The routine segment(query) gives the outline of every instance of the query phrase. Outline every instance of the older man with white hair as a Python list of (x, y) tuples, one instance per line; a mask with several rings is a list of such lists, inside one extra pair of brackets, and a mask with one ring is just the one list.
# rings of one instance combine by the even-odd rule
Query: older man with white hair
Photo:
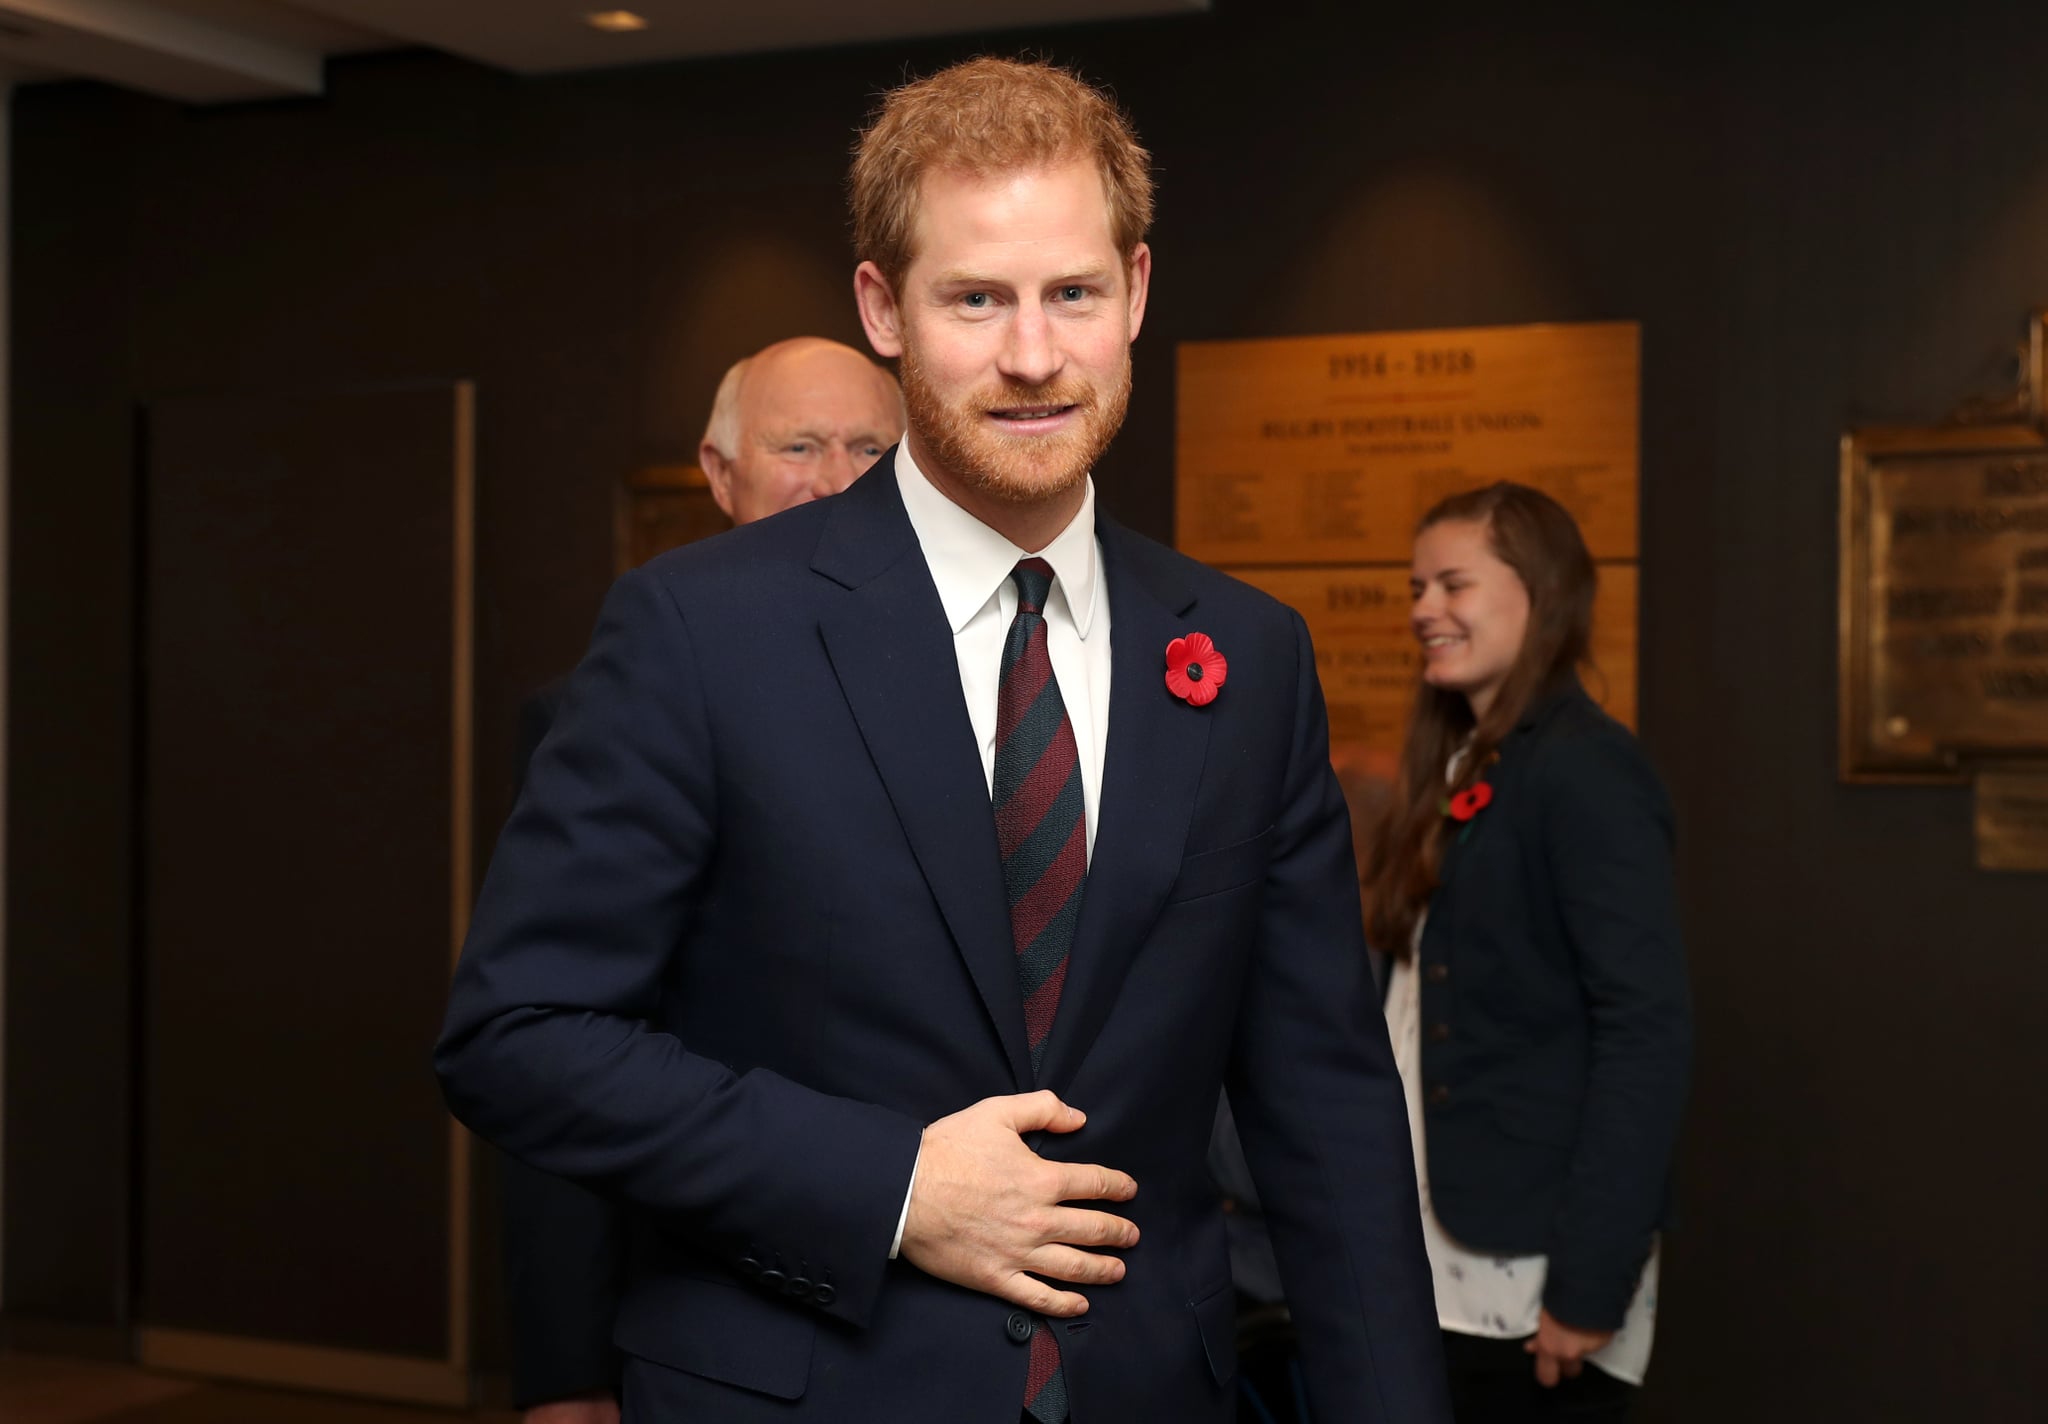
[[(902, 436), (905, 410), (897, 381), (885, 368), (849, 346), (815, 336), (780, 341), (732, 365), (720, 383), (700, 449), (700, 461), (718, 505), (739, 526), (844, 490)], [(618, 1361), (611, 1342), (627, 1234), (618, 1209), (583, 1188), (507, 1159), (503, 1186), (507, 1293), (510, 1307), (514, 1396), (527, 1424), (619, 1424)], [(519, 766), (522, 771), (556, 717), (563, 685), (558, 681), (521, 708)]]
[(700, 461), (719, 506), (739, 525), (845, 489), (900, 437), (904, 422), (902, 398), (894, 377), (862, 353), (839, 343), (812, 336), (778, 342), (734, 364), (721, 383), (700, 449)]

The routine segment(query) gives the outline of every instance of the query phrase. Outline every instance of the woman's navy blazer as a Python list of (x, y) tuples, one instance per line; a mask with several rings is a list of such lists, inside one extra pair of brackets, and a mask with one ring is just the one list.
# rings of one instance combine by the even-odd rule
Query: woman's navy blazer
[(1671, 1223), (1669, 1175), (1689, 1078), (1693, 1018), (1673, 879), (1673, 828), (1668, 796), (1636, 740), (1572, 682), (1533, 703), (1484, 775), (1496, 794), (1467, 824), (1452, 826), (1420, 947), (1424, 1116), (1430, 1184), (1438, 1217), (1453, 1236), (1475, 1250), (1549, 1257), (1545, 1304), (1555, 1318), (1585, 1329), (1619, 1326), (1656, 1232)]

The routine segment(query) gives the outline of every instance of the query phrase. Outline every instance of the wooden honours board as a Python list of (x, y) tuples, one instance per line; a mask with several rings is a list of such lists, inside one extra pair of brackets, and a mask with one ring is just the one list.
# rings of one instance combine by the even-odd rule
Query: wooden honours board
[(1572, 511), (1598, 560), (1632, 560), (1637, 556), (1638, 328), (1616, 322), (1184, 344), (1179, 349), (1177, 546), (1194, 557), (1221, 566), (1330, 562), (1406, 564), (1416, 519), (1446, 494), (1508, 478), (1543, 488)]
[(1397, 753), (1416, 681), (1415, 647), (1408, 626), (1407, 572), (1413, 531), (1421, 515), (1444, 496), (1506, 478), (1535, 486), (1555, 496), (1577, 519), (1601, 573), (1592, 692), (1621, 720), (1634, 722), (1636, 681), (1639, 328), (1634, 324), (1600, 322), (1181, 344), (1178, 355), (1177, 544), (1182, 550), (1265, 589), (1300, 610), (1310, 627), (1331, 712), (1333, 741), (1379, 758)]

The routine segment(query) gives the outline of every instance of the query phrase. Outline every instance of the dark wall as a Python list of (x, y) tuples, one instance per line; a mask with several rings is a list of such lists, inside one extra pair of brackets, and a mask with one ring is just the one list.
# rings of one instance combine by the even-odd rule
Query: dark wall
[(479, 387), (479, 825), (501, 817), (515, 700), (574, 659), (609, 574), (611, 491), (636, 464), (687, 457), (723, 366), (768, 340), (806, 330), (858, 341), (842, 215), (845, 151), (876, 90), (971, 49), (1033, 46), (1115, 84), (1160, 161), (1157, 270), (1130, 426), (1100, 473), (1105, 504), (1146, 533), (1171, 535), (1174, 342), (1187, 339), (1540, 320), (1636, 319), (1644, 329), (1642, 731), (1674, 788), (1702, 1029), (1698, 1084), (1681, 1170), (1686, 1229), (1671, 1242), (1658, 1354), (1644, 1413), (1653, 1420), (2023, 1418), (2048, 1381), (2019, 1323), (2040, 1318), (2027, 1265), (2048, 1258), (2037, 1198), (2047, 1167), (2027, 1099), (2048, 1068), (2048, 883), (1972, 869), (1967, 791), (1841, 788), (1834, 779), (1835, 437), (1854, 420), (1931, 417), (1990, 384), (2022, 311), (2048, 297), (2048, 133), (2038, 102), (2048, 11), (1965, 1), (1912, 19), (1614, 13), (1472, 6), (1391, 17), (1357, 5), (1219, 3), (1214, 15), (1001, 40), (835, 51), (524, 82), (422, 54), (338, 63), (323, 100), (195, 114), (90, 88), (25, 91), (17, 101), (13, 685), (6, 1297), (10, 1310), (92, 1322), (121, 1320), (129, 925), (133, 405), (166, 394), (466, 375)]
[[(456, 555), (461, 391), (447, 382), (299, 395), (152, 401), (147, 413), (141, 785), (142, 983), (137, 1303), (151, 1326), (437, 1358), (449, 1354), (450, 1130), (436, 1082), (421, 1070), (415, 1046), (433, 1036), (445, 1008), (452, 896), (469, 888), (451, 853), (455, 769), (449, 709), (458, 693)], [(364, 549), (377, 550), (375, 579), (358, 576)]]
[(10, 675), (29, 680), (10, 694), (5, 1069), (5, 1277), (0, 1296), (9, 1308), (67, 1324), (96, 1325), (123, 1319), (128, 1306), (130, 1113), (134, 1034), (132, 978), (136, 530), (131, 468), (135, 419), (127, 351), (133, 317), (130, 258), (135, 233), (136, 154), (127, 106), (107, 95), (72, 92), (50, 96), (65, 139), (55, 147), (15, 138), (24, 162), (14, 175), (14, 238), (31, 254), (14, 269), (12, 338), (29, 355), (12, 366), (12, 468), (37, 472), (10, 485), (9, 595), (28, 601), (10, 612)]

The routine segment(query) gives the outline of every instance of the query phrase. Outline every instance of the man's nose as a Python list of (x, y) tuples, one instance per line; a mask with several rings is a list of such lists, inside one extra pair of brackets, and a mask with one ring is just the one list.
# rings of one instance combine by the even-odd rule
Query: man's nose
[(1008, 338), (1002, 349), (997, 366), (1002, 375), (1022, 384), (1036, 386), (1048, 383), (1058, 375), (1064, 363), (1054, 340), (1051, 322), (1041, 307), (1027, 303), (1019, 306), (1009, 326)]
[(832, 444), (827, 447), (818, 463), (812, 483), (813, 498), (821, 498), (844, 491), (861, 472), (849, 450), (844, 445)]

